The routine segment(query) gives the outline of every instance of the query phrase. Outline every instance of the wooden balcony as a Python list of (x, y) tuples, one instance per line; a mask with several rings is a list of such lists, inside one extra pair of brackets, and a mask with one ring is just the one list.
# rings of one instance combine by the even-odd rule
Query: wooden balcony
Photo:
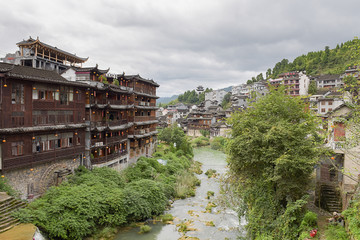
[(129, 99), (127, 100), (118, 100), (102, 99), (97, 99), (93, 100), (93, 99), (88, 102), (91, 104), (108, 105), (108, 104), (113, 105), (132, 105), (133, 103), (134, 102)]
[(92, 128), (97, 127), (101, 127), (118, 126), (123, 125), (128, 123), (128, 120), (126, 119), (121, 119), (123, 120), (107, 121), (92, 121), (90, 124), (90, 125)]
[(197, 123), (190, 123), (192, 124), (188, 124), (187, 128), (190, 129), (200, 129), (209, 130), (210, 128), (210, 126), (208, 125)]
[(62, 149), (57, 149), (44, 152), (36, 153), (34, 153), (31, 155), (22, 156), (5, 159), (3, 161), (3, 169), (8, 170), (6, 169), (10, 169), (22, 167), (31, 166), (35, 164), (54, 161), (55, 160), (60, 160), (66, 158), (71, 158), (76, 157), (76, 156), (85, 152), (85, 150), (84, 146), (73, 146), (75, 147), (70, 147)]
[(66, 104), (61, 104), (60, 101), (50, 100), (33, 100), (33, 110), (39, 110), (46, 109), (50, 110), (59, 109), (71, 109), (75, 108), (76, 104), (73, 101)]
[(135, 116), (134, 118), (133, 116), (133, 121), (136, 122), (142, 122), (156, 120), (156, 117), (154, 116)]
[(117, 136), (104, 138), (98, 139), (91, 139), (91, 146), (98, 146), (96, 147), (103, 146), (107, 146), (107, 145), (121, 142), (123, 140), (127, 139), (127, 135), (126, 133), (122, 136)]
[(136, 106), (151, 106), (156, 107), (156, 103), (147, 102), (143, 101), (135, 101), (134, 104)]
[(100, 157), (91, 158), (91, 163), (94, 164), (100, 164), (108, 162), (117, 158), (119, 158), (127, 155), (128, 154), (127, 150), (123, 150), (123, 151)]

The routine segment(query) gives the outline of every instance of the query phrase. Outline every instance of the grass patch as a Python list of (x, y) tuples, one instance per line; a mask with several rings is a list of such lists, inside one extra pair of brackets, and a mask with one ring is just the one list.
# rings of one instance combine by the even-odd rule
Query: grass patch
[(348, 234), (345, 229), (345, 228), (340, 225), (336, 224), (329, 224), (326, 230), (325, 231), (325, 235), (327, 240), (348, 240), (350, 239)]
[(104, 228), (100, 230), (95, 234), (93, 235), (92, 239), (95, 240), (110, 240), (114, 239), (114, 238), (118, 231), (118, 229), (114, 227), (104, 227)]
[(206, 211), (204, 212), (208, 213), (211, 213), (212, 212), (212, 208), (217, 206), (215, 203), (209, 202), (206, 207), (205, 209)]
[(207, 194), (207, 199), (209, 199), (213, 196), (214, 196), (215, 193), (212, 191), (208, 191)]
[(214, 225), (213, 221), (208, 221), (210, 222), (206, 222), (205, 225), (208, 226), (215, 227), (215, 223)]
[(141, 227), (140, 225), (140, 229), (139, 233), (142, 234), (150, 232), (152, 229), (150, 226), (146, 225), (142, 225)]
[(167, 223), (165, 222), (173, 221), (174, 217), (170, 214), (166, 214), (161, 216), (160, 215), (162, 222)]
[(199, 175), (203, 173), (202, 168), (201, 170), (202, 164), (202, 163), (198, 161), (194, 161), (193, 165), (191, 166), (190, 171), (195, 173)]
[(175, 190), (175, 197), (179, 198), (184, 199), (187, 197), (191, 197), (195, 196), (195, 187), (200, 185), (202, 183), (201, 182), (192, 172), (184, 171), (183, 172), (178, 175), (177, 175), (176, 179)]
[(205, 173), (205, 176), (206, 174), (208, 178), (215, 178), (216, 176), (216, 170), (212, 169), (208, 169)]

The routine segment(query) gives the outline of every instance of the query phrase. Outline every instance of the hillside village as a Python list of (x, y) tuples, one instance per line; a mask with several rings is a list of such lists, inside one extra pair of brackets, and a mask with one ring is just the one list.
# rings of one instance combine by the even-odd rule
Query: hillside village
[[(354, 148), (345, 150), (343, 146), (344, 139), (350, 134), (342, 120), (351, 116), (352, 109), (350, 105), (357, 99), (350, 92), (346, 91), (347, 81), (354, 79), (359, 80), (359, 67), (350, 67), (341, 74), (328, 74), (311, 76), (299, 71), (282, 73), (275, 79), (269, 79), (249, 84), (242, 84), (232, 87), (229, 108), (223, 109), (221, 105), (227, 92), (223, 90), (214, 90), (205, 94), (205, 100), (198, 105), (190, 105), (179, 103), (158, 109), (156, 114), (160, 121), (159, 126), (163, 127), (174, 124), (181, 126), (188, 136), (197, 137), (208, 133), (211, 138), (219, 136), (228, 138), (231, 127), (226, 121), (233, 112), (246, 110), (253, 102), (269, 93), (269, 89), (284, 86), (288, 95), (299, 97), (307, 104), (308, 108), (315, 113), (322, 122), (321, 129), (329, 133), (324, 145), (334, 151), (334, 155), (330, 157), (324, 157), (316, 169), (316, 181), (315, 204), (331, 212), (340, 212), (347, 207), (358, 183), (359, 170), (358, 149)], [(199, 94), (205, 89), (200, 85), (196, 90)], [(317, 87), (312, 89), (311, 85)]]

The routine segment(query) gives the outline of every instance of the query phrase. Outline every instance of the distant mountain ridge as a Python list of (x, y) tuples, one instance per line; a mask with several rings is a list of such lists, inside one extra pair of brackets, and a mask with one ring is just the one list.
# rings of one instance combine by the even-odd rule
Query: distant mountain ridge
[(179, 95), (174, 95), (170, 97), (160, 97), (158, 100), (157, 98), (157, 103), (166, 104), (178, 98)]

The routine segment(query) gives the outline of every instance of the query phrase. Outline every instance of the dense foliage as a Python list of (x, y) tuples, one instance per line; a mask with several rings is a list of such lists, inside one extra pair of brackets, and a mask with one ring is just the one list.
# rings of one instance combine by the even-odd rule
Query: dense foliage
[(360, 214), (359, 216), (360, 208), (360, 196), (358, 192), (357, 195), (350, 201), (350, 205), (343, 213), (344, 217), (348, 224), (348, 230), (350, 235), (355, 239), (360, 239)]
[(231, 107), (231, 103), (230, 98), (231, 98), (231, 94), (230, 92), (228, 93), (224, 96), (224, 98), (221, 104), (221, 105), (223, 109), (229, 109), (227, 108)]
[(189, 141), (189, 140), (182, 129), (182, 128), (175, 126), (177, 125), (173, 125), (163, 129), (159, 132), (158, 138), (161, 142), (162, 141), (171, 146), (174, 146), (177, 150), (181, 150), (185, 154), (189, 156), (189, 157), (193, 157), (193, 150)]
[(281, 89), (277, 91), (272, 90), (270, 94), (260, 99), (245, 111), (235, 113), (229, 122), (233, 127), (231, 137), (228, 143), (229, 162), (231, 174), (236, 181), (243, 203), (241, 212), (246, 216), (248, 237), (253, 240), (262, 235), (280, 239), (296, 239), (300, 231), (299, 227), (302, 219), (305, 214), (305, 196), (310, 182), (310, 178), (319, 153), (320, 138), (317, 133), (317, 118), (305, 110), (305, 105), (300, 99), (287, 96)]
[(201, 137), (197, 137), (192, 140), (191, 143), (193, 147), (199, 147), (208, 146), (210, 143), (210, 141), (208, 137), (200, 136)]
[(6, 192), (8, 195), (16, 197), (18, 196), (18, 193), (12, 188), (10, 184), (8, 184), (8, 180), (3, 176), (0, 179), (0, 192)]
[(227, 138), (219, 136), (217, 137), (215, 137), (211, 139), (210, 144), (211, 149), (222, 151), (224, 152), (225, 151), (227, 142)]
[[(161, 145), (153, 158), (141, 157), (136, 164), (119, 173), (110, 168), (96, 168), (90, 171), (83, 167), (79, 168), (74, 176), (59, 186), (50, 188), (45, 195), (31, 203), (28, 207), (17, 212), (16, 216), (23, 222), (31, 222), (48, 234), (51, 239), (81, 239), (93, 233), (100, 227), (113, 226), (120, 226), (135, 221), (140, 221), (162, 213), (168, 204), (168, 199), (174, 197), (183, 198), (194, 195), (194, 186), (199, 185), (199, 181), (189, 169), (192, 163), (192, 150), (190, 145), (186, 154), (179, 148)], [(167, 161), (165, 165), (158, 163), (158, 158)], [(180, 141), (180, 146), (184, 144), (182, 140), (176, 139)]]

